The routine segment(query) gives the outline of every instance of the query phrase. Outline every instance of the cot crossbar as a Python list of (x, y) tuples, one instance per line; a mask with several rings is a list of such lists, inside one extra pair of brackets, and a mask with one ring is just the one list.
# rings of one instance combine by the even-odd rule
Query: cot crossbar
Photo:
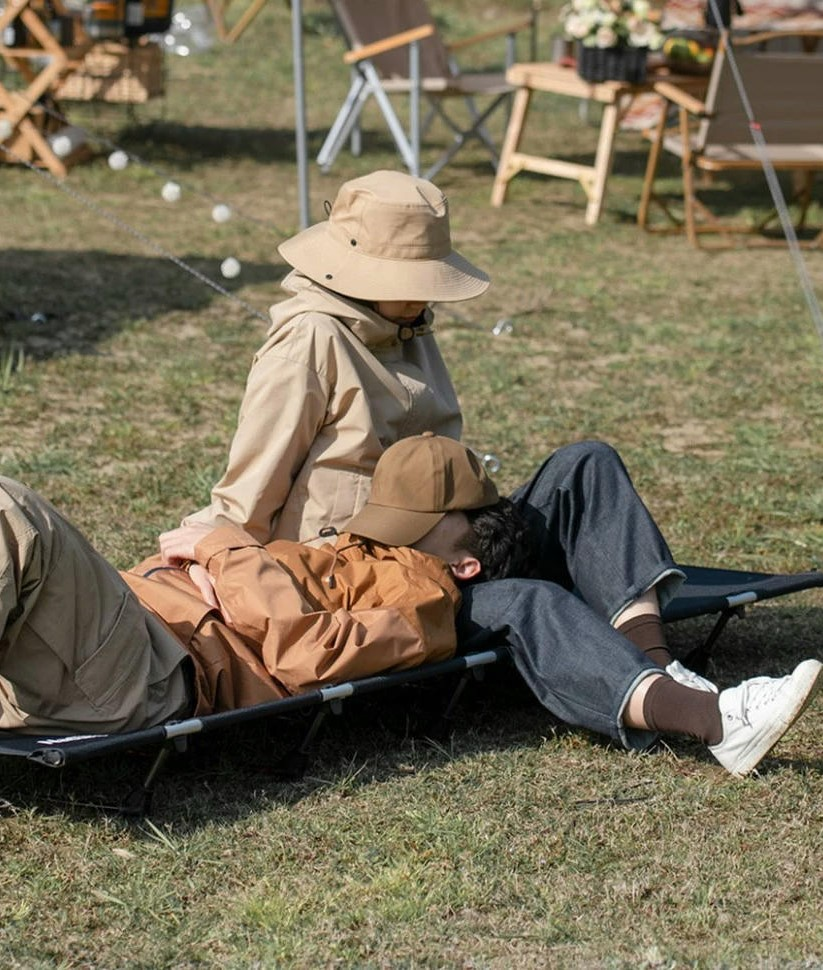
[(140, 730), (119, 734), (81, 735), (24, 735), (10, 731), (0, 731), (0, 755), (22, 756), (46, 766), (59, 768), (71, 763), (127, 750), (161, 745), (194, 735), (212, 732), (230, 726), (263, 718), (287, 715), (353, 697), (484, 667), (497, 662), (506, 652), (504, 646), (465, 655), (407, 670), (379, 674), (352, 681), (311, 690), (304, 693), (244, 708), (171, 722)]

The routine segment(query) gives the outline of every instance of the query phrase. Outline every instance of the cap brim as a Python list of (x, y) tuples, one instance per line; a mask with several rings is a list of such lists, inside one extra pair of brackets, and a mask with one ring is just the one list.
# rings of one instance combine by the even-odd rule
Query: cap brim
[(404, 510), (371, 504), (367, 504), (344, 528), (349, 533), (373, 540), (388, 546), (409, 546), (419, 541), (442, 520), (447, 512), (427, 512)]
[(489, 286), (489, 276), (456, 251), (438, 260), (393, 259), (370, 256), (356, 250), (345, 248), (328, 232), (328, 222), (320, 222), (285, 241), (277, 248), (280, 255), (292, 266), (317, 283), (343, 295), (362, 300), (440, 302), (454, 302), (470, 299), (483, 293)]

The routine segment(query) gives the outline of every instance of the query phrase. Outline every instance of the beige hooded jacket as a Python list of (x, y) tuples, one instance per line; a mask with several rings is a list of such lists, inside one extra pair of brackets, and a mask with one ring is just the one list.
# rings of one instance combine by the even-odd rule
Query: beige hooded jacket
[(272, 324), (266, 342), (254, 357), (225, 473), (212, 492), (212, 504), (185, 519), (184, 523), (237, 524), (263, 543), (276, 538), (315, 542), (323, 527), (342, 528), (367, 500), (372, 470), (383, 451), (397, 440), (426, 430), (459, 439), (462, 423), (457, 398), (431, 329), (431, 312), (409, 338), (400, 340), (399, 328), (362, 305), (327, 290), (293, 270), (282, 285), (293, 296), (271, 308)]

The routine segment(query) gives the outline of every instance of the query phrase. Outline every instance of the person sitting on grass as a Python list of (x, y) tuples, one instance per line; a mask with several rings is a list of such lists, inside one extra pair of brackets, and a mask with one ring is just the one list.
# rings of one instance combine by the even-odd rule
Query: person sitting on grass
[[(0, 477), (0, 728), (32, 733), (108, 733), (141, 729), (172, 719), (253, 705), (326, 684), (447, 658), (457, 649), (455, 618), (462, 597), (458, 585), (528, 573), (528, 530), (510, 500), (502, 499), (473, 452), (454, 440), (428, 432), (396, 442), (378, 460), (369, 500), (334, 543), (316, 547), (281, 539), (264, 545), (236, 526), (185, 525), (160, 536), (161, 553), (120, 574), (43, 498), (19, 483)], [(721, 692), (678, 684), (629, 640), (615, 633), (624, 653), (617, 662), (626, 667), (633, 656), (636, 668), (615, 705), (623, 726), (651, 735), (662, 720), (670, 733), (690, 735), (705, 741), (718, 761), (737, 775), (752, 770), (801, 714), (820, 684), (823, 664), (809, 659), (783, 678), (755, 678)], [(194, 561), (204, 567), (213, 581), (217, 607), (204, 604), (187, 570)], [(605, 667), (615, 661), (606, 650), (598, 661)]]

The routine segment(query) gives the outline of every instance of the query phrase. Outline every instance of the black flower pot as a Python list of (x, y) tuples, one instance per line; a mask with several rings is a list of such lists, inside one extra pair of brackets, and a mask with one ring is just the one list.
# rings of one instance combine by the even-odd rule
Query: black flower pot
[(577, 72), (584, 80), (594, 83), (610, 80), (616, 80), (641, 85), (645, 80), (648, 48), (623, 45), (607, 48), (588, 47), (580, 44), (577, 49)]

